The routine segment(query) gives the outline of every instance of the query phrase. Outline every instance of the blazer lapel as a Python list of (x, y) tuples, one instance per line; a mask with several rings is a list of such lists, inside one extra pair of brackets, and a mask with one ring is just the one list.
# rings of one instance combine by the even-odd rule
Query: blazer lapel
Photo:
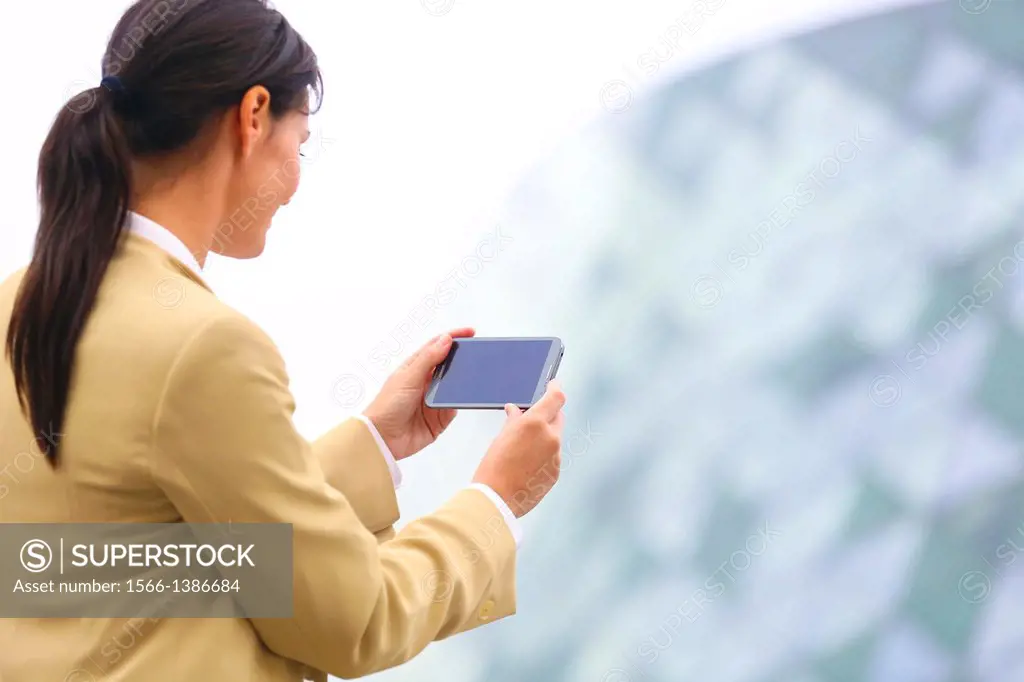
[(211, 293), (214, 293), (212, 289), (204, 280), (189, 267), (172, 256), (168, 254), (166, 257), (168, 262), (177, 270), (186, 277), (205, 289)]

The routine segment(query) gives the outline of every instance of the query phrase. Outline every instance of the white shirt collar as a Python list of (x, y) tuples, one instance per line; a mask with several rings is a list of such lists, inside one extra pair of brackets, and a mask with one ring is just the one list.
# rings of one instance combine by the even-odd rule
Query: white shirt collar
[(195, 257), (184, 243), (175, 235), (166, 228), (147, 218), (134, 212), (129, 212), (128, 217), (127, 227), (130, 232), (140, 236), (152, 242), (169, 254), (189, 267), (198, 276), (202, 277), (202, 269)]

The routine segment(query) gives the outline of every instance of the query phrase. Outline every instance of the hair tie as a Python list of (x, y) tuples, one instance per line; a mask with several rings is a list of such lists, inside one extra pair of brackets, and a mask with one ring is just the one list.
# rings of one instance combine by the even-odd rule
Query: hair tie
[(121, 80), (116, 76), (106, 76), (101, 79), (101, 86), (112, 92), (124, 92), (124, 86)]

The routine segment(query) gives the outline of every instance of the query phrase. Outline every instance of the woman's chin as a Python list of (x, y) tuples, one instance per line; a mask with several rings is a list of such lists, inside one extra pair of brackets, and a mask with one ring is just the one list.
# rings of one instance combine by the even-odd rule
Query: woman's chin
[(214, 252), (224, 257), (241, 260), (253, 259), (258, 257), (264, 252), (266, 244), (266, 231), (261, 231), (257, 232), (253, 231), (250, 238), (243, 242), (237, 241), (227, 246), (227, 248), (213, 249)]

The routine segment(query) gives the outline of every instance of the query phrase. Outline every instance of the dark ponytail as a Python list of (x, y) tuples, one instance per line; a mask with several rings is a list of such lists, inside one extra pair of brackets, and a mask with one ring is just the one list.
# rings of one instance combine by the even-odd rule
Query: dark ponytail
[(319, 96), (321, 80), (314, 53), (282, 16), (261, 0), (140, 0), (127, 10), (111, 37), (104, 59), (105, 84), (75, 96), (59, 113), (41, 150), (38, 169), (38, 187), (41, 215), (33, 256), (21, 284), (6, 337), (6, 351), (12, 366), (21, 407), (29, 417), (38, 445), (54, 468), (59, 464), (58, 436), (62, 431), (71, 383), (75, 352), (107, 269), (119, 245), (132, 198), (131, 160), (174, 152), (191, 143), (209, 118), (237, 103), (248, 89), (261, 84), (271, 92), (271, 108), (274, 116), (307, 105), (311, 87)]
[(22, 407), (30, 416), (38, 445), (53, 465), (57, 463), (55, 434), (60, 434), (69, 390), (74, 352), (108, 265), (115, 252), (125, 222), (131, 190), (129, 150), (113, 111), (112, 93), (100, 86), (73, 99), (58, 115), (40, 152), (37, 180), (41, 214), (32, 260), (25, 274), (5, 341)]

